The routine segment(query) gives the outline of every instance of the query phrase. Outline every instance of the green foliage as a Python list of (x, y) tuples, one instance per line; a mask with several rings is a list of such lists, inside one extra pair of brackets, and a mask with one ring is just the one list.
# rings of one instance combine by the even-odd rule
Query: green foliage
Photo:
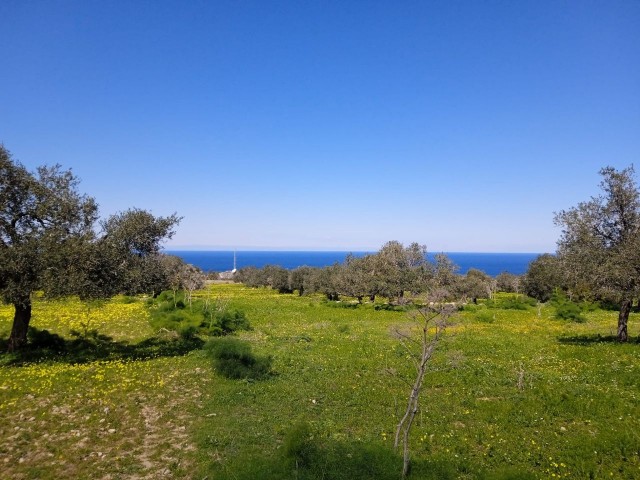
[(270, 375), (272, 361), (271, 357), (263, 356), (257, 356), (252, 353), (250, 344), (235, 338), (220, 338), (210, 340), (205, 346), (206, 353), (212, 360), (217, 371), (224, 376), (231, 379), (248, 379), (257, 380), (266, 378)]
[(563, 286), (564, 282), (562, 270), (558, 257), (551, 254), (544, 254), (539, 256), (529, 264), (528, 270), (522, 278), (522, 288), (525, 294), (542, 302), (547, 302), (551, 297), (555, 289)]
[(94, 199), (78, 192), (78, 180), (70, 170), (65, 171), (58, 165), (51, 167), (42, 166), (32, 173), (12, 158), (9, 152), (0, 143), (0, 297), (15, 306), (15, 316), (8, 348), (13, 351), (22, 348), (26, 343), (31, 314), (31, 294), (39, 289), (49, 297), (78, 295), (84, 298), (107, 298), (119, 293), (148, 293), (159, 291), (166, 282), (166, 274), (160, 262), (160, 245), (163, 240), (171, 237), (180, 218), (175, 215), (166, 218), (154, 216), (145, 210), (133, 209), (109, 217), (100, 224), (101, 235), (97, 235), (98, 206)]
[(244, 313), (237, 310), (225, 310), (224, 312), (220, 312), (215, 314), (212, 321), (208, 326), (210, 335), (227, 335), (239, 330), (250, 330), (249, 322), (245, 316)]
[(157, 330), (164, 329), (177, 332), (188, 338), (194, 335), (222, 336), (232, 334), (240, 330), (250, 330), (250, 324), (244, 313), (235, 309), (218, 307), (202, 299), (191, 300), (190, 306), (186, 300), (184, 292), (178, 292), (174, 295), (173, 291), (164, 291), (156, 299), (149, 302), (151, 317), (150, 323)]
[(238, 271), (235, 277), (236, 281), (241, 282), (250, 287), (269, 287), (281, 293), (292, 293), (295, 288), (304, 289), (303, 284), (304, 278), (299, 278), (297, 275), (295, 279), (296, 286), (292, 286), (290, 279), (290, 272), (284, 268), (276, 265), (267, 265), (260, 269), (251, 266), (242, 268)]
[(551, 300), (551, 304), (555, 309), (555, 315), (557, 319), (572, 321), (577, 323), (581, 323), (586, 321), (585, 317), (582, 315), (583, 309), (577, 304), (568, 299), (564, 292), (557, 290), (553, 295)]
[(510, 294), (506, 295), (497, 296), (492, 300), (488, 300), (483, 304), (490, 308), (495, 308), (511, 310), (526, 310), (537, 305), (537, 299), (529, 297), (525, 295), (518, 295)]
[(475, 319), (480, 322), (485, 323), (491, 323), (495, 322), (495, 313), (490, 311), (484, 310), (478, 310), (475, 316)]
[(621, 302), (617, 330), (619, 341), (624, 342), (628, 340), (628, 321), (631, 303), (640, 293), (640, 254), (640, 188), (636, 180), (634, 166), (619, 170), (609, 166), (600, 169), (602, 194), (580, 203), (576, 207), (556, 213), (555, 223), (563, 229), (558, 244), (558, 256), (569, 281), (567, 285), (571, 291), (582, 296), (592, 296), (617, 299)]

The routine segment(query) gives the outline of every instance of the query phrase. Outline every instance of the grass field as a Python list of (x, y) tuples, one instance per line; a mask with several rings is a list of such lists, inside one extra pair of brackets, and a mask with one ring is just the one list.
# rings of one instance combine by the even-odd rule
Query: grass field
[[(232, 380), (221, 377), (200, 348), (168, 348), (171, 338), (139, 346), (154, 335), (144, 302), (120, 298), (90, 308), (74, 300), (35, 302), (33, 326), (69, 337), (70, 330), (96, 329), (119, 347), (101, 342), (102, 353), (79, 364), (68, 358), (21, 362), (6, 354), (0, 358), (0, 477), (13, 479), (102, 478), (154, 479), (159, 478), (229, 479), (306, 478), (400, 478), (401, 460), (392, 450), (394, 430), (407, 400), (413, 371), (405, 353), (392, 331), (413, 324), (407, 312), (376, 310), (373, 305), (328, 304), (319, 297), (301, 297), (222, 283), (199, 295), (222, 299), (245, 312), (254, 329), (237, 335), (251, 344), (255, 354), (272, 356), (274, 376), (262, 381)], [(640, 479), (640, 345), (636, 341), (640, 326), (639, 314), (632, 314), (629, 325), (633, 341), (622, 346), (611, 340), (617, 313), (597, 310), (586, 314), (586, 323), (568, 323), (554, 319), (552, 307), (506, 310), (477, 306), (458, 313), (440, 345), (428, 374), (412, 438), (413, 478), (505, 479), (509, 478)], [(0, 305), (0, 337), (8, 337), (12, 308)]]

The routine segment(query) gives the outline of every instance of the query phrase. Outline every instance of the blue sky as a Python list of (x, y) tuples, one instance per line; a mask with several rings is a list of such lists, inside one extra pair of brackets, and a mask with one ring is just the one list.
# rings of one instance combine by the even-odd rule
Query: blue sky
[(39, 1), (3, 0), (0, 5), (0, 140), (26, 167), (59, 163), (81, 177), (80, 189), (96, 198), (104, 216), (135, 206), (163, 216), (176, 212), (184, 218), (169, 247), (375, 250), (388, 240), (425, 243), (429, 251), (553, 252), (558, 234), (552, 215), (598, 193), (598, 170), (606, 164), (621, 168), (638, 161), (640, 150), (640, 2), (636, 1), (218, 1)]

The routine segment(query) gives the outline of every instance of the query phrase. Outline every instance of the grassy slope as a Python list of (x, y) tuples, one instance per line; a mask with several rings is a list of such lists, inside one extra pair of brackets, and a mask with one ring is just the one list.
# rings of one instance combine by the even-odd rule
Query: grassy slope
[[(209, 296), (230, 299), (231, 305), (244, 310), (255, 329), (239, 336), (251, 342), (256, 353), (273, 355), (276, 377), (262, 382), (231, 381), (217, 376), (200, 352), (142, 361), (111, 361), (75, 366), (62, 363), (0, 368), (0, 466), (9, 478), (159, 478), (262, 478), (284, 476), (301, 479), (304, 472), (282, 467), (283, 440), (297, 421), (310, 423), (327, 478), (397, 478), (401, 463), (391, 453), (395, 425), (405, 402), (412, 370), (405, 353), (390, 333), (394, 326), (411, 324), (405, 312), (375, 311), (369, 304), (355, 309), (328, 307), (321, 299), (280, 295), (265, 289), (253, 290), (237, 285), (215, 285)], [(587, 324), (566, 324), (550, 318), (552, 311), (544, 309), (525, 311), (490, 310), (494, 318), (465, 311), (447, 333), (426, 382), (421, 411), (414, 428), (415, 478), (464, 478), (497, 477), (496, 472), (511, 469), (517, 478), (528, 473), (537, 478), (640, 478), (639, 387), (640, 345), (591, 340), (593, 334), (610, 335), (615, 323), (615, 312), (589, 312)], [(92, 325), (119, 340), (138, 341), (151, 335), (142, 305), (114, 301), (93, 312)], [(83, 315), (81, 306), (68, 302), (36, 304), (34, 325), (63, 333)], [(10, 308), (0, 306), (0, 335), (9, 331)], [(640, 324), (636, 313), (630, 320), (630, 333), (637, 334)], [(570, 343), (559, 338), (577, 337)]]

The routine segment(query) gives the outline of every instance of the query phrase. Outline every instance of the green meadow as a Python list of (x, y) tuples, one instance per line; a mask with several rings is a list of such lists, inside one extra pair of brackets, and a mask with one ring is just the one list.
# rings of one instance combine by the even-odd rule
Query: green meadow
[[(0, 356), (0, 477), (15, 479), (57, 479), (61, 478), (126, 479), (184, 478), (205, 479), (400, 479), (402, 459), (393, 449), (395, 427), (404, 411), (415, 372), (407, 354), (394, 332), (415, 325), (410, 311), (384, 308), (382, 304), (325, 301), (321, 296), (284, 295), (266, 288), (252, 289), (239, 284), (215, 284), (196, 294), (244, 312), (252, 328), (234, 335), (250, 344), (255, 355), (272, 357), (270, 376), (259, 380), (233, 380), (219, 374), (198, 338), (183, 338), (166, 329), (154, 327), (145, 299), (122, 297), (89, 306), (75, 299), (34, 301), (32, 327), (59, 335), (69, 342), (93, 330), (92, 347), (66, 355)], [(500, 308), (498, 302), (466, 306), (453, 317), (430, 365), (411, 437), (412, 479), (640, 479), (640, 314), (632, 312), (629, 323), (630, 343), (615, 343), (616, 311), (593, 310), (584, 314), (586, 322), (576, 323), (557, 319), (552, 306), (530, 306), (523, 310)], [(7, 339), (14, 309), (0, 305), (0, 338)]]

